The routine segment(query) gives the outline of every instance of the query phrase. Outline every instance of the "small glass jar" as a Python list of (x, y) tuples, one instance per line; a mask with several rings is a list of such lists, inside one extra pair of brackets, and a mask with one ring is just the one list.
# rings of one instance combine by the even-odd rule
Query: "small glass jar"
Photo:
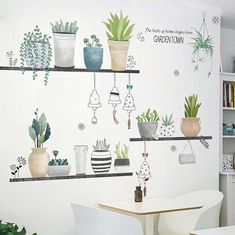
[(142, 202), (143, 198), (143, 193), (141, 187), (142, 186), (136, 186), (135, 195), (135, 202)]

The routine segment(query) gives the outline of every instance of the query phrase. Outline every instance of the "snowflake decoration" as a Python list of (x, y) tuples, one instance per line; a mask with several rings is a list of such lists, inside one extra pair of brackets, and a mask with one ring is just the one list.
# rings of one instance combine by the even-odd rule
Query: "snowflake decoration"
[(133, 69), (136, 65), (136, 62), (133, 56), (131, 55), (129, 55), (127, 59), (127, 68)]
[(85, 129), (85, 124), (83, 123), (79, 123), (78, 128), (81, 132), (82, 131)]
[(213, 16), (212, 18), (212, 22), (215, 24), (219, 24), (220, 20), (220, 17), (218, 16)]
[(170, 148), (171, 151), (174, 152), (178, 149), (177, 148), (175, 145), (172, 145)]
[(178, 77), (180, 75), (180, 71), (176, 69), (177, 70), (173, 70), (175, 71), (173, 72), (176, 77)]
[(140, 32), (137, 34), (137, 38), (140, 42), (144, 42), (145, 40), (145, 38), (142, 32)]

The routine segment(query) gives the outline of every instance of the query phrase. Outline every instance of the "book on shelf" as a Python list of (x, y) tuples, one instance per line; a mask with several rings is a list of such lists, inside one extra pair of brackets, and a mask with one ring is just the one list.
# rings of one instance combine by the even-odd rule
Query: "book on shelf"
[(235, 108), (235, 83), (224, 82), (223, 85), (223, 107), (228, 107)]

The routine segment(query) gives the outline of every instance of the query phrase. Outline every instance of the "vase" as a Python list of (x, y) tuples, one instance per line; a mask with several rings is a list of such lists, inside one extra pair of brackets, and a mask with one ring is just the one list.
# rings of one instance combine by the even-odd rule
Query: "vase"
[(189, 117), (187, 118), (182, 118), (181, 127), (181, 131), (185, 137), (196, 137), (199, 133), (201, 129), (200, 122), (200, 118), (193, 118)]
[(130, 43), (129, 41), (116, 41), (108, 40), (109, 49), (111, 58), (111, 66), (112, 70), (117, 71), (122, 71), (126, 70), (126, 63), (127, 55)]
[(76, 145), (74, 146), (75, 154), (76, 170), (76, 174), (79, 175), (83, 174), (83, 176), (86, 172), (86, 164), (87, 156), (88, 146), (86, 145)]
[(94, 172), (95, 173), (108, 173), (110, 169), (112, 161), (111, 152), (109, 151), (93, 151), (91, 155), (91, 165)]
[(90, 70), (99, 70), (101, 68), (103, 60), (103, 48), (89, 47), (85, 47), (83, 48), (84, 56), (84, 61), (87, 69)]
[(32, 152), (30, 154), (28, 159), (28, 163), (30, 171), (32, 177), (45, 177), (47, 174), (46, 168), (48, 165), (48, 161), (49, 163), (50, 158), (49, 154), (46, 152), (46, 148), (32, 148)]
[(156, 132), (158, 127), (158, 122), (138, 122), (138, 128), (141, 138), (152, 138), (155, 134), (156, 136)]
[(75, 48), (75, 44), (76, 34), (66, 33), (53, 33), (54, 45), (55, 66), (55, 67), (70, 68), (74, 68), (74, 60)]

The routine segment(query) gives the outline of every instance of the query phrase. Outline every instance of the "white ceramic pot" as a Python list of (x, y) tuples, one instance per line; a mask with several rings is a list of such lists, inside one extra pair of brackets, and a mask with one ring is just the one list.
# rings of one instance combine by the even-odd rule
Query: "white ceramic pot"
[(182, 118), (181, 127), (181, 131), (185, 137), (196, 137), (199, 133), (201, 129), (200, 122), (200, 118), (192, 118), (188, 117), (190, 118)]
[(94, 172), (95, 173), (108, 173), (110, 169), (112, 161), (111, 152), (109, 151), (93, 151), (91, 155), (91, 165)]
[(46, 148), (32, 148), (32, 152), (30, 154), (28, 159), (28, 163), (31, 175), (33, 176), (31, 177), (45, 177), (47, 173), (46, 170), (46, 168), (50, 159), (50, 157), (48, 153), (46, 152)]
[(126, 63), (127, 55), (130, 43), (129, 41), (116, 41), (108, 40), (109, 49), (111, 58), (111, 66), (112, 70), (117, 71), (122, 71), (126, 70)]
[(115, 159), (114, 164), (114, 168), (116, 172), (121, 172), (119, 173), (123, 172), (121, 173), (125, 172), (128, 172), (130, 167), (130, 162), (128, 158), (127, 159), (123, 159), (124, 158), (120, 159)]
[(60, 176), (68, 176), (70, 172), (71, 168), (71, 165), (61, 165), (59, 166), (48, 166), (46, 167), (47, 173), (47, 175), (51, 177)]
[(75, 48), (75, 44), (76, 34), (64, 33), (53, 33), (54, 45), (54, 46), (55, 66), (58, 67), (69, 68), (73, 68), (74, 66), (74, 60)]

